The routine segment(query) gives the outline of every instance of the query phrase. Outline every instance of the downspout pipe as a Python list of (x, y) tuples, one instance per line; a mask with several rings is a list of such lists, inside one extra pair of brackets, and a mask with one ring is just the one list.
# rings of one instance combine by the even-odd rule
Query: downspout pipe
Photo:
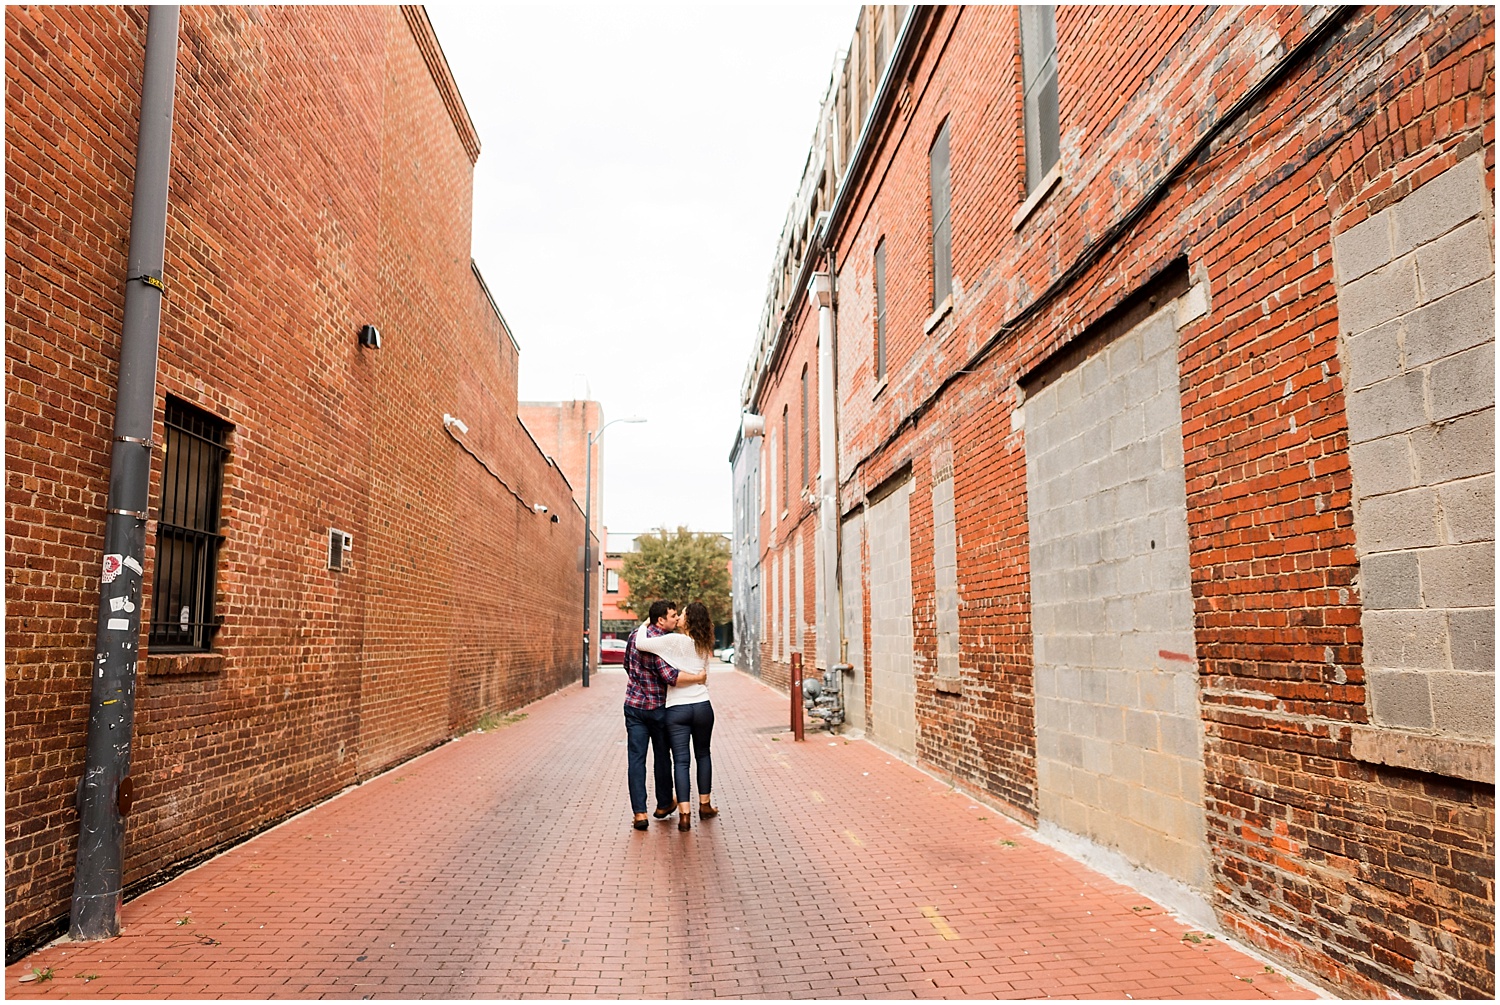
[(826, 670), (838, 663), (839, 635), (836, 540), (838, 529), (835, 413), (834, 334), (832, 272), (824, 271), (813, 274), (807, 296), (818, 309), (818, 370), (819, 440), (818, 516), (816, 562), (817, 576), (817, 669)]
[(149, 8), (124, 307), (94, 662), (91, 668), (91, 692), (85, 770), (77, 793), (80, 828), (69, 934), (76, 942), (112, 938), (120, 933), (124, 823), (132, 798), (130, 764), (136, 675), (144, 593), (143, 573), (162, 302), (165, 294), (163, 271), (180, 12), (177, 6), (154, 5)]

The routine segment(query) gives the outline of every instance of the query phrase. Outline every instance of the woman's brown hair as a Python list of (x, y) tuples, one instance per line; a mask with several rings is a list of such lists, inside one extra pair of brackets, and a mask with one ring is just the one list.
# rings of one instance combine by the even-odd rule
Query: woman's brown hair
[(701, 602), (695, 601), (688, 604), (685, 610), (685, 631), (695, 644), (698, 655), (705, 658), (713, 654), (714, 627), (706, 606)]

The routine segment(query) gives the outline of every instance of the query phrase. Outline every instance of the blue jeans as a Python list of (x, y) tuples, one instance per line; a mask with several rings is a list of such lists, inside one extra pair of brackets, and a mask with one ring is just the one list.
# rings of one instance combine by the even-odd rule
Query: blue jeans
[(711, 702), (705, 701), (673, 706), (666, 708), (666, 723), (670, 735), (675, 764), (675, 778), (677, 801), (683, 803), (691, 802), (691, 789), (689, 785), (689, 740), (696, 761), (698, 791), (701, 797), (712, 793), (712, 762), (710, 745), (714, 719)]
[(645, 765), (648, 743), (653, 749), (653, 769), (658, 808), (672, 808), (676, 805), (672, 799), (672, 766), (670, 744), (666, 726), (665, 709), (642, 709), (626, 704), (624, 708), (628, 756), (627, 777), (632, 813), (646, 813)]

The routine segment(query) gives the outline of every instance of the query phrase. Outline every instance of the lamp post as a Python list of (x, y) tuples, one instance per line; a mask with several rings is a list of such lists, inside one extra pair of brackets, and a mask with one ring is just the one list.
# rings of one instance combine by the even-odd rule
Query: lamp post
[(585, 518), (584, 543), (583, 644), (582, 687), (590, 687), (591, 638), (590, 633), (591, 580), (593, 569), (591, 542), (592, 466), (592, 447), (602, 436), (609, 426), (619, 422), (632, 423), (644, 423), (646, 419), (639, 417), (629, 417), (613, 420), (602, 427), (596, 432), (590, 431), (587, 436), (586, 453)]

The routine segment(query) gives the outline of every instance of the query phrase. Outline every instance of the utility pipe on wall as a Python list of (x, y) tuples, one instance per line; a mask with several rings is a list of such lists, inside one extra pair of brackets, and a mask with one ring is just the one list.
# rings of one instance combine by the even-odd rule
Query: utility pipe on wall
[(817, 667), (826, 670), (840, 662), (841, 624), (838, 559), (837, 451), (834, 310), (831, 272), (814, 273), (808, 288), (809, 299), (818, 309), (818, 369), (819, 441), (818, 524), (816, 541), (817, 593)]
[(160, 326), (174, 94), (180, 13), (177, 6), (154, 5), (149, 9), (130, 234), (108, 499), (85, 767), (78, 791), (80, 830), (70, 925), (73, 940), (97, 940), (119, 935), (125, 814), (129, 812), (133, 786), (129, 777), (136, 674), (144, 590), (143, 573)]

